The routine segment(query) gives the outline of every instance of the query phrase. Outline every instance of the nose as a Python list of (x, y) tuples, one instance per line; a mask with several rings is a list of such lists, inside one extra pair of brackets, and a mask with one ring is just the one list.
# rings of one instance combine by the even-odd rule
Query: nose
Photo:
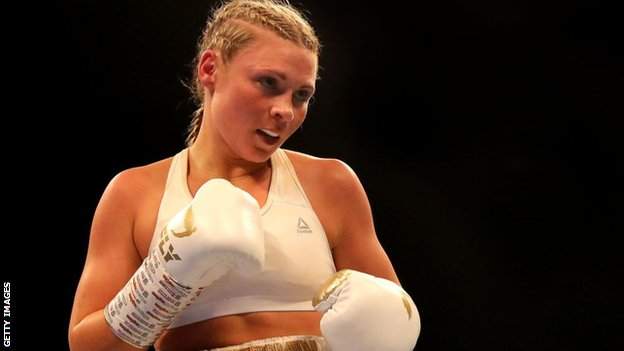
[(285, 98), (275, 102), (271, 109), (270, 113), (272, 117), (276, 119), (281, 123), (286, 123), (291, 122), (294, 118), (294, 114), (292, 105), (290, 101), (285, 101)]

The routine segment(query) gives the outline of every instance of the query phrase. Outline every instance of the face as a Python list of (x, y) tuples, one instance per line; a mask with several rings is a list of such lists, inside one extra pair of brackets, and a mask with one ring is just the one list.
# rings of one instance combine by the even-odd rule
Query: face
[(310, 99), (314, 93), (317, 70), (317, 57), (313, 52), (284, 39), (267, 30), (253, 26), (256, 38), (248, 45), (237, 52), (225, 66), (217, 55), (215, 69), (211, 79), (206, 76), (208, 86), (205, 93), (212, 95), (206, 97), (208, 113), (211, 125), (209, 133), (214, 133), (213, 138), (235, 156), (253, 162), (263, 162), (299, 128), (305, 119)]

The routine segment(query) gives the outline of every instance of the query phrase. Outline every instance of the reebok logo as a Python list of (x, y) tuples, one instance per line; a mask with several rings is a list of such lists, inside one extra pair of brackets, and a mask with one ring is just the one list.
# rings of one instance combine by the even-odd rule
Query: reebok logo
[(297, 228), (297, 232), (300, 233), (312, 233), (312, 231), (307, 223), (300, 217), (298, 219)]

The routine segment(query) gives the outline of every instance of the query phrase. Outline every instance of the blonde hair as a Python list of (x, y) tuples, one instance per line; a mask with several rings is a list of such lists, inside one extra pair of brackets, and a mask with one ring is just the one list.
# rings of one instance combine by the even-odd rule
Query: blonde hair
[(227, 64), (238, 51), (254, 39), (253, 33), (245, 26), (240, 21), (250, 24), (257, 25), (272, 31), (281, 37), (313, 52), (318, 56), (320, 52), (321, 44), (312, 27), (303, 14), (286, 0), (232, 0), (223, 2), (212, 11), (197, 46), (197, 52), (192, 65), (193, 69), (193, 81), (189, 86), (198, 109), (193, 112), (186, 139), (186, 143), (189, 147), (196, 139), (200, 128), (203, 115), (204, 89), (199, 81), (197, 73), (197, 66), (203, 52), (209, 48), (221, 52), (223, 62)]

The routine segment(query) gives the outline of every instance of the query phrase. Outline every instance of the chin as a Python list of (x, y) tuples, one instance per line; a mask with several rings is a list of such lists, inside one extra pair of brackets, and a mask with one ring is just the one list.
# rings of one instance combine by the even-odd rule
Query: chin
[(273, 153), (275, 152), (277, 148), (275, 149), (266, 150), (266, 149), (255, 148), (251, 150), (250, 150), (242, 155), (244, 159), (250, 162), (257, 163), (262, 163), (268, 161)]

